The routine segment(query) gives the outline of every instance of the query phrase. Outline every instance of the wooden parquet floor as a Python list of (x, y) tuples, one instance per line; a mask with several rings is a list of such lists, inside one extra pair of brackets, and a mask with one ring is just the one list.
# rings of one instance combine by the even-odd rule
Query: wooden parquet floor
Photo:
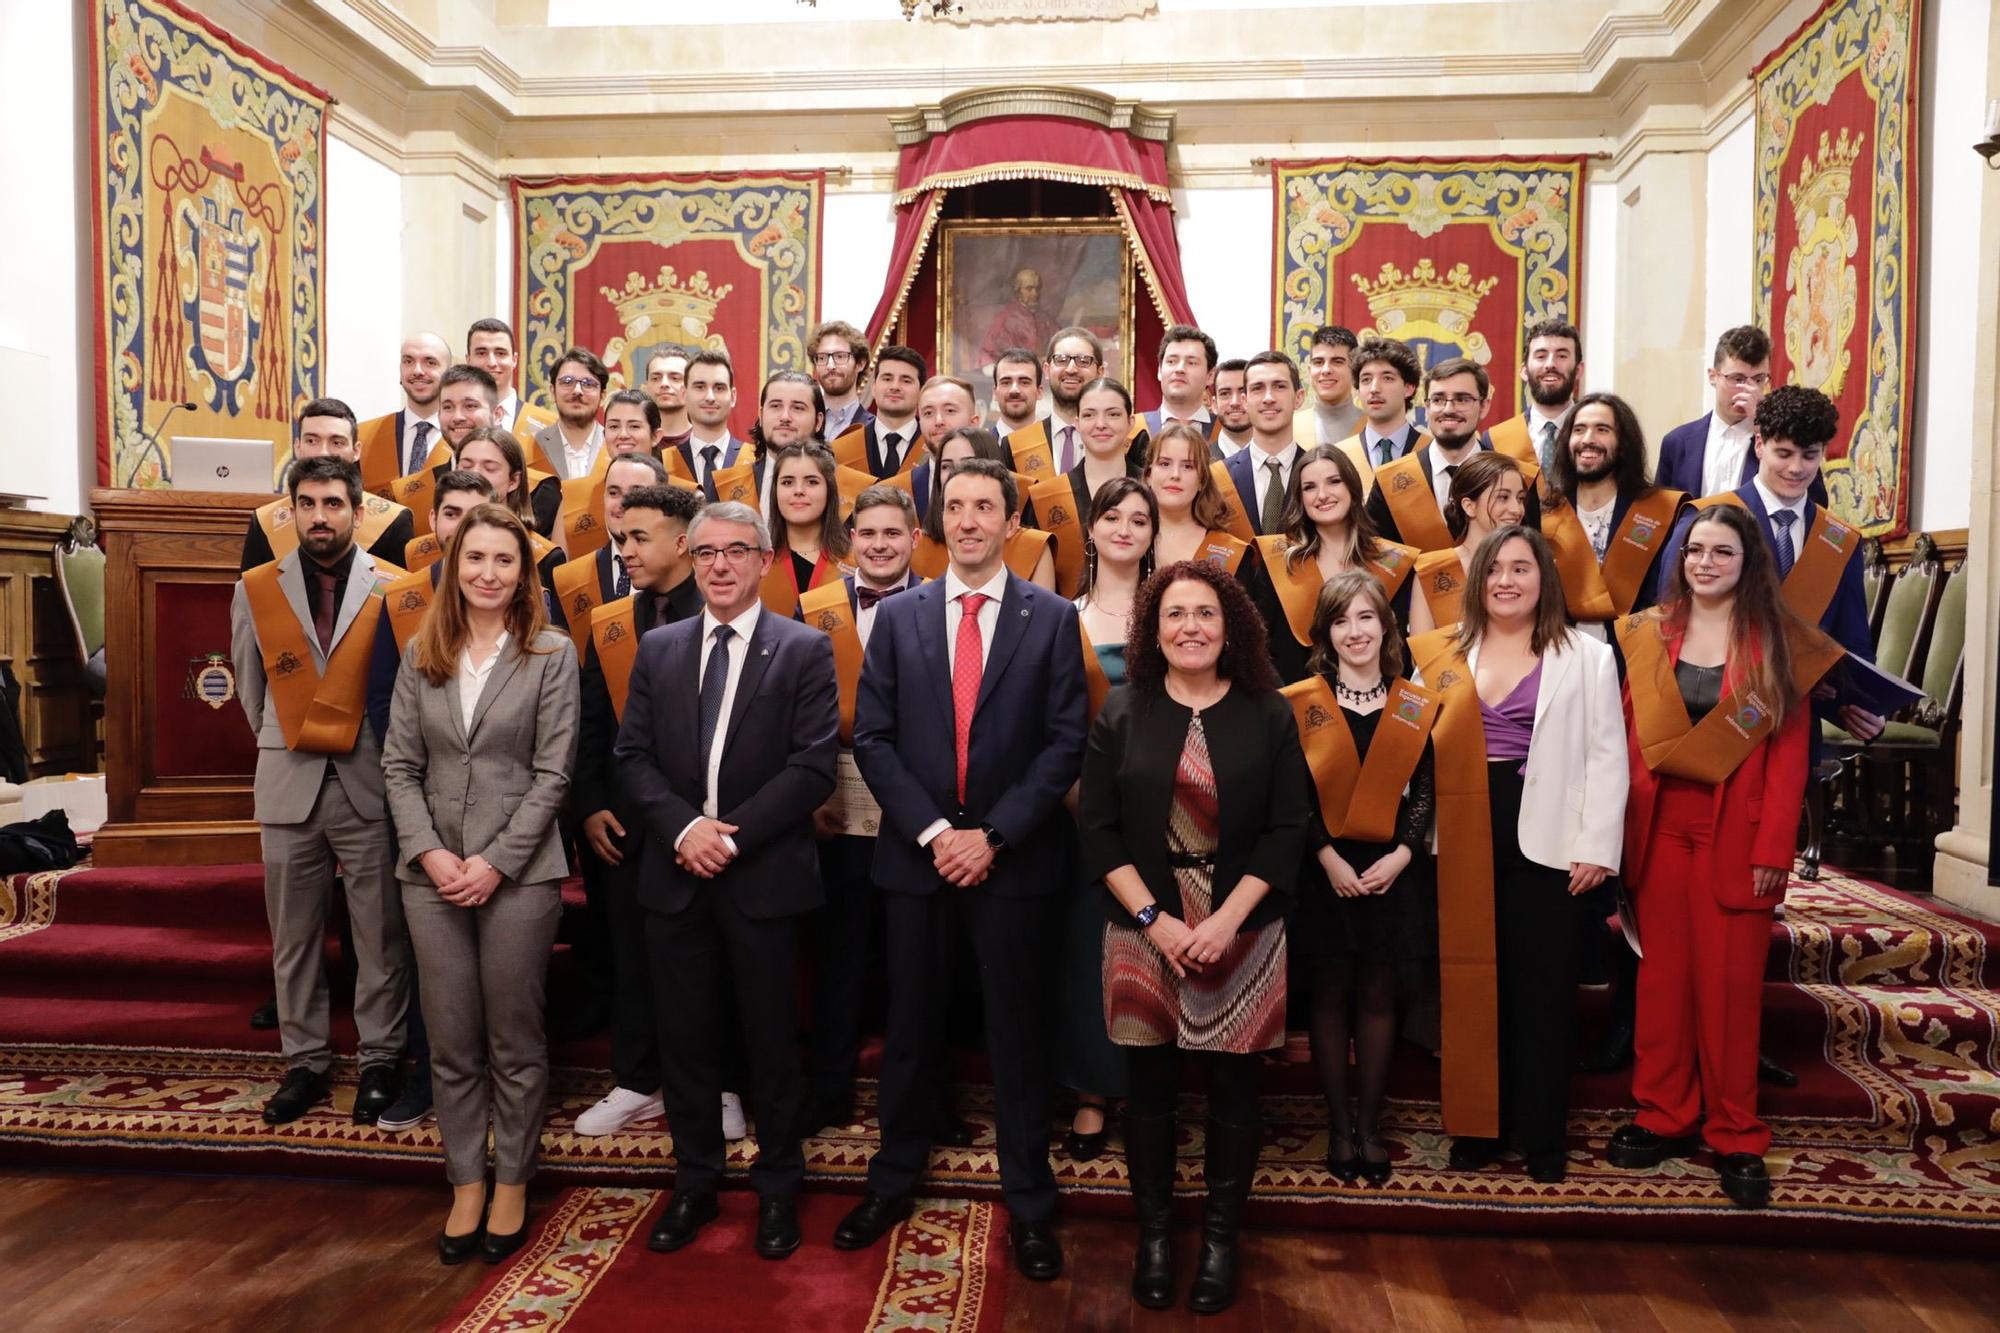
[[(1127, 1298), (1131, 1239), (1126, 1224), (1096, 1218), (1063, 1221), (1070, 1273), (1057, 1284), (1012, 1283), (1005, 1324), (1009, 1330), (1344, 1329), (1811, 1330), (1815, 1333), (1994, 1329), (2000, 1305), (2000, 1268), (1982, 1259), (1686, 1244), (1274, 1231), (1250, 1232), (1245, 1292), (1235, 1309), (1219, 1319), (1139, 1311)], [(444, 1212), (444, 1188), (284, 1179), (8, 1171), (0, 1174), (0, 1320), (17, 1333), (164, 1330), (429, 1330), (489, 1272), (478, 1262), (447, 1270), (432, 1257), (432, 1234)], [(663, 1318), (670, 1313), (670, 1287), (663, 1285)], [(1187, 1265), (1196, 1241), (1182, 1235)]]

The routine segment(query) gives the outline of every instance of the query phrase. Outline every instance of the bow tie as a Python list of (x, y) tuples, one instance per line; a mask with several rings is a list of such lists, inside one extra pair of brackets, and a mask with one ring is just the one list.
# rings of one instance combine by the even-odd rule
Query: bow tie
[(902, 585), (886, 589), (879, 589), (863, 585), (857, 583), (855, 591), (859, 610), (867, 610), (872, 608), (883, 599), (905, 590)]

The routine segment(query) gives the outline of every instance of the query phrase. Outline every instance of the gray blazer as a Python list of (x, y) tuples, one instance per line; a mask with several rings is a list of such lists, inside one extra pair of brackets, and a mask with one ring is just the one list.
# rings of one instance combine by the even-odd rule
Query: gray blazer
[[(533, 438), (540, 450), (542, 459), (559, 479), (568, 480), (565, 446), (559, 424), (552, 423), (536, 431)], [(536, 466), (538, 460), (531, 458), (527, 461), (530, 467)], [(600, 444), (600, 449), (606, 447)]]
[[(238, 698), (256, 738), (258, 753), (253, 789), (254, 817), (262, 824), (289, 824), (305, 822), (317, 801), (329, 755), (313, 752), (295, 752), (287, 748), (276, 708), (266, 708), (267, 686), (263, 655), (243, 582), (235, 584), (231, 609), (231, 646)], [(379, 820), (386, 818), (378, 740), (364, 719), (352, 751), (330, 757), (349, 801), (362, 819)], [(377, 593), (382, 580), (367, 550), (357, 550), (333, 630), (336, 649), (371, 596)], [(278, 561), (280, 587), (303, 628), (317, 668), (324, 673), (328, 656), (319, 649), (297, 549)]]
[(508, 881), (526, 883), (561, 880), (568, 868), (556, 815), (567, 791), (576, 743), (579, 706), (579, 675), (572, 642), (566, 635), (545, 629), (530, 653), (509, 644), (493, 667), (476, 706), (468, 738), (456, 675), (435, 686), (412, 665), (416, 645), (413, 640), (398, 672), (381, 766), (399, 845), (398, 879), (418, 885), (431, 882), (419, 863), (424, 852), (441, 847), (463, 857), (482, 856)]

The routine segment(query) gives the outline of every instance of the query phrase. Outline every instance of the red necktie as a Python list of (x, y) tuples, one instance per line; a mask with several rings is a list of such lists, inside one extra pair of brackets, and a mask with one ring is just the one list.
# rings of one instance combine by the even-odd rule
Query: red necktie
[(952, 675), (952, 688), (954, 707), (957, 795), (961, 804), (965, 801), (970, 731), (983, 672), (981, 636), (977, 616), (988, 598), (985, 594), (967, 593), (961, 596), (962, 617), (957, 630)]

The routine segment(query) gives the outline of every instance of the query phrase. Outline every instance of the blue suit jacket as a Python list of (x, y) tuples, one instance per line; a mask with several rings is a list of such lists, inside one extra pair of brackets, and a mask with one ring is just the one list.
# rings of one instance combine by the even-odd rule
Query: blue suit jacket
[[(1706, 493), (1703, 488), (1706, 444), (1713, 416), (1712, 412), (1696, 420), (1675, 427), (1663, 438), (1654, 476), (1655, 484), (1665, 488), (1682, 490), (1692, 498), (1702, 498)], [(1748, 486), (1758, 470), (1754, 447), (1746, 451), (1743, 466), (1737, 481), (1739, 487)], [(1823, 478), (1815, 478), (1809, 491), (1809, 498), (1815, 505), (1826, 505), (1828, 500)]]
[(939, 818), (965, 829), (989, 823), (1006, 842), (980, 888), (1000, 896), (1031, 897), (1070, 889), (1063, 871), (1066, 854), (1064, 795), (1080, 775), (1087, 734), (1087, 695), (1076, 612), (1069, 601), (1009, 573), (970, 729), (966, 801), (957, 800), (954, 719), (946, 622), (956, 614), (947, 602), (943, 578), (879, 603), (859, 681), (854, 732), (857, 765), (884, 813), (872, 868), (877, 886), (887, 892), (932, 893), (943, 885), (930, 852), (916, 843), (917, 835)]
[(1235, 486), (1243, 511), (1252, 527), (1260, 535), (1266, 535), (1261, 526), (1261, 515), (1254, 486), (1253, 465), (1263, 455), (1254, 445), (1237, 451), (1224, 462), (1225, 469)]

